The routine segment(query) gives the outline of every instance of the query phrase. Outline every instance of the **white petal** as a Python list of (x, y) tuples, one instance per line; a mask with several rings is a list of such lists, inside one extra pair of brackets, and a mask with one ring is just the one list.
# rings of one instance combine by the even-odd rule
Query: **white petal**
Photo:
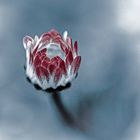
[[(40, 48), (41, 45), (40, 40), (42, 39), (40, 38), (36, 35), (34, 38), (34, 44), (32, 48), (32, 51), (35, 50), (38, 45), (39, 45)], [(39, 48), (38, 47), (38, 49), (39, 49)]]
[(35, 44), (39, 39), (39, 38), (36, 34), (34, 38)]
[(23, 39), (23, 45), (25, 49), (29, 48), (31, 45), (33, 40), (32, 37), (28, 36), (25, 36)]
[(63, 39), (66, 43), (67, 35), (68, 37), (68, 32), (66, 31), (64, 31), (63, 35)]

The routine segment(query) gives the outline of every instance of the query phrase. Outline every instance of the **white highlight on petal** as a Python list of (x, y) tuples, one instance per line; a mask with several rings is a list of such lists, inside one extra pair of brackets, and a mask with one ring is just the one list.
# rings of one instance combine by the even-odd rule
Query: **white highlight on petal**
[(31, 47), (32, 43), (31, 41), (28, 41), (27, 44), (28, 47)]
[(36, 43), (37, 43), (39, 39), (40, 38), (36, 35), (35, 34), (34, 41)]
[(26, 37), (24, 37), (23, 40), (23, 44), (25, 51), (27, 47), (27, 45), (25, 39), (26, 41)]
[(25, 36), (23, 39), (23, 45), (25, 49), (29, 49), (27, 48), (31, 47), (32, 41), (33, 41), (32, 37), (28, 36)]
[(66, 43), (67, 35), (68, 37), (68, 32), (66, 31), (64, 31), (63, 35), (63, 39)]
[(31, 49), (32, 53), (38, 45), (41, 39), (36, 35), (35, 36), (33, 42), (33, 44)]

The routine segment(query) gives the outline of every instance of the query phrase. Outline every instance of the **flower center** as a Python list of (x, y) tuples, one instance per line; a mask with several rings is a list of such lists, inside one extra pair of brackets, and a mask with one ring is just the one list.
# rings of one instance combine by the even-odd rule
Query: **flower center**
[(47, 55), (50, 59), (56, 56), (58, 56), (62, 59), (64, 60), (65, 58), (64, 52), (62, 50), (59, 44), (53, 43), (49, 43), (49, 45), (48, 43), (46, 47), (47, 49)]

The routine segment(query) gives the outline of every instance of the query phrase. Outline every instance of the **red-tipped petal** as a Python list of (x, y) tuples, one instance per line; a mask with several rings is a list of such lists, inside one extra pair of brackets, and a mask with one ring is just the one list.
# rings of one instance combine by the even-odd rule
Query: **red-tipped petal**
[(66, 41), (69, 47), (72, 48), (72, 39), (69, 37), (67, 37)]
[(56, 67), (54, 64), (49, 64), (48, 69), (48, 70), (51, 75), (53, 75)]
[(30, 50), (30, 58), (29, 59), (30, 63), (33, 63), (33, 56)]
[(58, 56), (56, 56), (57, 61), (62, 62), (60, 61), (64, 61)]
[(51, 60), (51, 63), (55, 65), (56, 66), (58, 66), (59, 65), (61, 61), (63, 61), (59, 56), (55, 56), (57, 57), (53, 57)]
[(69, 49), (67, 48), (65, 48), (65, 54), (67, 55), (69, 53)]
[(59, 68), (58, 67), (55, 71), (54, 76), (54, 80), (56, 84), (57, 84), (60, 79), (62, 75), (61, 69)]
[(50, 58), (48, 58), (47, 55), (44, 59), (44, 61), (49, 62), (50, 62)]
[(81, 60), (81, 56), (77, 56), (74, 60), (72, 64), (72, 71), (74, 74), (77, 73), (80, 66)]
[(47, 68), (50, 63), (49, 62), (44, 60), (43, 62), (42, 60), (41, 66), (45, 68)]
[(49, 74), (48, 70), (44, 68), (39, 66), (39, 67), (36, 68), (36, 73), (39, 78), (39, 79), (44, 76), (46, 79), (47, 80), (49, 80)]
[(46, 56), (47, 55), (43, 54), (40, 56), (41, 61), (45, 61), (44, 60)]
[(46, 50), (48, 49), (45, 48), (43, 49), (40, 51), (39, 51), (42, 55), (42, 53), (46, 53)]
[(48, 32), (41, 35), (42, 39), (42, 42), (47, 42), (54, 38), (56, 36), (60, 34), (54, 29), (52, 29), (52, 30)]
[(46, 43), (50, 41), (52, 37), (51, 36), (48, 32), (41, 35), (42, 40), (41, 38), (41, 41), (42, 43)]
[(36, 74), (40, 80), (41, 77), (41, 74), (40, 67), (36, 67), (35, 71), (36, 69)]
[(46, 37), (51, 38), (51, 36), (49, 32), (48, 32), (46, 33), (45, 33), (41, 35), (42, 39), (44, 39)]
[(77, 41), (75, 41), (74, 46), (74, 51), (76, 54), (77, 56), (78, 54), (78, 45)]
[(60, 42), (61, 39), (62, 41), (62, 38), (59, 34), (55, 36), (53, 36), (54, 43), (55, 42), (61, 43)]
[(57, 57), (53, 57), (51, 60), (51, 63), (55, 62), (56, 60), (57, 62)]
[(43, 76), (45, 76), (46, 80), (49, 80), (49, 74), (48, 70), (42, 67), (41, 66), (41, 71)]
[(62, 74), (66, 75), (67, 73), (66, 69), (65, 62), (62, 60), (59, 65), (60, 68), (62, 72)]
[(61, 40), (60, 42), (60, 46), (62, 50), (66, 55), (67, 53), (65, 50), (67, 47), (64, 41)]
[(36, 56), (33, 63), (35, 68), (42, 63), (41, 62), (41, 61), (38, 55), (36, 55)]
[(73, 61), (73, 56), (71, 51), (70, 50), (66, 58), (66, 66), (72, 65), (71, 64)]
[(34, 57), (38, 49), (38, 45), (34, 50), (33, 53), (33, 55)]
[(51, 29), (49, 33), (50, 33), (51, 36), (55, 36), (59, 35), (59, 32), (57, 30), (53, 29)]
[(58, 65), (58, 61), (56, 57), (53, 57), (50, 62), (52, 64), (56, 66)]

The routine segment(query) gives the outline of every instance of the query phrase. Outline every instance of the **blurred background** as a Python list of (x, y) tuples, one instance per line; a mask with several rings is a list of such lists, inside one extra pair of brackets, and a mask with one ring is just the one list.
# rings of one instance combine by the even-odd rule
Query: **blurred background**
[[(140, 85), (140, 37), (140, 0), (39, 0), (12, 0), (0, 0), (0, 140), (48, 140), (122, 140), (140, 140)], [(39, 35), (50, 30), (51, 28), (55, 28), (61, 33), (65, 30), (69, 30), (69, 34), (74, 40), (78, 40), (80, 53), (82, 57), (82, 62), (77, 79), (73, 81), (71, 88), (64, 91), (60, 94), (61, 98), (61, 103), (56, 103), (52, 95), (41, 91), (37, 91), (32, 85), (27, 82), (24, 69), (25, 59), (25, 51), (22, 42), (22, 38), (26, 35), (34, 36)]]

